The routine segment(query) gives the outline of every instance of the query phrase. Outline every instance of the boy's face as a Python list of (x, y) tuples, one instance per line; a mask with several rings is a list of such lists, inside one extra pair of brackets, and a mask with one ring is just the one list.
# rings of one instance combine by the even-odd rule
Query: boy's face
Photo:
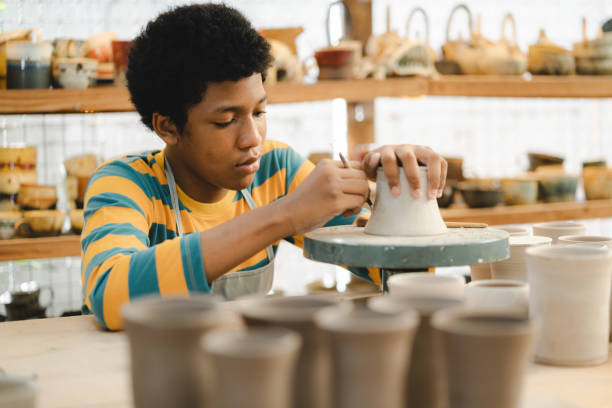
[(266, 95), (260, 73), (234, 82), (208, 83), (204, 99), (198, 104), (189, 109), (184, 133), (176, 147), (182, 160), (192, 177), (204, 186), (212, 188), (238, 190), (249, 187), (259, 166), (263, 143), (266, 135), (266, 121), (265, 117)]

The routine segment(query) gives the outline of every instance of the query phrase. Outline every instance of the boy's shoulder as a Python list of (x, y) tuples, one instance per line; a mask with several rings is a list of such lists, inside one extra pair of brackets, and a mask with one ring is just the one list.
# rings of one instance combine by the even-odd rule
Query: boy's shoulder
[(162, 176), (163, 172), (158, 162), (160, 151), (147, 151), (140, 153), (127, 155), (112, 159), (107, 161), (98, 167), (92, 177), (92, 181), (102, 178), (109, 177), (119, 177), (127, 179), (142, 187), (148, 186), (152, 184), (159, 188), (159, 181)]

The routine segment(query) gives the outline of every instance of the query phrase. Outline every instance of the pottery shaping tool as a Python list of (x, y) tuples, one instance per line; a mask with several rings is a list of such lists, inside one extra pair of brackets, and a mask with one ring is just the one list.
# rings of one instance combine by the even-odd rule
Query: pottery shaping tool
[[(346, 168), (350, 169), (351, 167), (349, 163), (345, 157), (343, 156), (341, 152), (340, 151), (339, 156), (342, 162), (345, 167)], [(371, 207), (369, 208), (373, 208), (373, 204), (368, 193), (368, 195), (366, 198), (366, 203)]]

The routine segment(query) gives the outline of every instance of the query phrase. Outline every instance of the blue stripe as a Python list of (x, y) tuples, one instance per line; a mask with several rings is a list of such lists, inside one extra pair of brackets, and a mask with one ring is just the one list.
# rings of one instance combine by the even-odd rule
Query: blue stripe
[(148, 234), (148, 238), (152, 245), (156, 245), (165, 241), (169, 239), (173, 239), (177, 236), (176, 232), (168, 229), (166, 225), (158, 223), (152, 223)]
[(360, 210), (362, 211), (357, 215), (349, 217), (345, 217), (341, 214), (333, 218), (324, 225), (326, 227), (346, 225), (351, 225), (355, 223), (356, 219), (360, 217), (361, 215), (369, 213), (369, 210), (365, 209)]
[(144, 211), (137, 205), (137, 203), (127, 196), (118, 193), (110, 192), (104, 192), (89, 198), (87, 206), (84, 212), (85, 221), (99, 209), (105, 207), (112, 206), (129, 208), (137, 210), (146, 218)]
[(85, 292), (88, 285), (88, 281), (91, 274), (92, 270), (100, 265), (107, 259), (117, 254), (122, 254), (129, 255), (137, 252), (137, 248), (113, 248), (108, 250), (101, 252), (95, 255), (87, 265), (85, 272), (83, 287), (82, 288), (84, 298), (87, 294)]
[(146, 234), (129, 223), (109, 223), (95, 229), (86, 236), (82, 238), (81, 243), (83, 252), (87, 251), (89, 245), (101, 239), (110, 234), (129, 236), (134, 236), (147, 247), (150, 247), (149, 238)]
[(206, 278), (203, 264), (200, 237), (200, 232), (195, 232), (193, 233), (185, 234), (180, 239), (180, 249), (184, 275), (188, 288), (190, 292), (210, 292), (210, 286)]
[(151, 248), (139, 251), (130, 256), (129, 267), (128, 286), (130, 299), (149, 294), (159, 294), (160, 290), (157, 275), (155, 255), (156, 248)]
[[(243, 271), (247, 271), (256, 269), (264, 266), (268, 264), (269, 264), (269, 260), (267, 256), (256, 264), (253, 265), (235, 272), (235, 273), (239, 273)], [(273, 244), (273, 249), (274, 253), (276, 253), (278, 246), (274, 245)]]
[(103, 302), (106, 286), (111, 269), (109, 267), (99, 278), (90, 294), (89, 299), (94, 314), (99, 324), (101, 324), (104, 328), (108, 329), (104, 319), (103, 306)]

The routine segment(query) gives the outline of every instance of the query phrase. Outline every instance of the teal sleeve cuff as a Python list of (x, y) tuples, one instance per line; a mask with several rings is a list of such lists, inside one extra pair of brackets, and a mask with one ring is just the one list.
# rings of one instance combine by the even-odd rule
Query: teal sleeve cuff
[(195, 232), (193, 233), (185, 234), (180, 239), (180, 245), (183, 269), (188, 288), (190, 292), (205, 293), (211, 293), (211, 288), (207, 280), (204, 268), (200, 240), (200, 232)]

